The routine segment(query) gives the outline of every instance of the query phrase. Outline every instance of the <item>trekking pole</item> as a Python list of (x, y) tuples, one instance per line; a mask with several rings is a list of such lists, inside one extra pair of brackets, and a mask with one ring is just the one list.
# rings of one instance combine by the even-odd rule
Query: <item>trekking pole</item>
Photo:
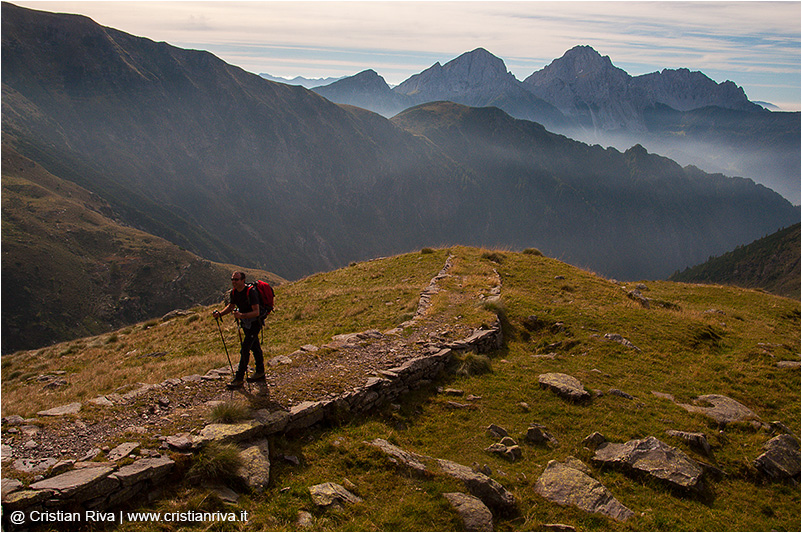
[[(240, 320), (235, 318), (235, 323), (236, 321), (237, 327), (238, 337), (240, 342), (240, 346), (242, 346), (242, 340), (241, 325)], [(245, 370), (246, 374), (243, 378), (245, 382), (246, 387), (249, 393), (250, 393), (250, 385), (248, 381), (247, 380), (247, 367)]]
[(233, 366), (232, 364), (224, 337), (221, 326), (220, 319), (217, 315), (216, 320), (221, 337), (227, 357), (232, 375), (232, 378), (234, 375)]

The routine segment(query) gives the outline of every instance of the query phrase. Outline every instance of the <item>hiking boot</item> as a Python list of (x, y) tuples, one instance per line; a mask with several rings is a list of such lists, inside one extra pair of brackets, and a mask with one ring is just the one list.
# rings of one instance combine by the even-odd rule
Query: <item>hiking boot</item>
[(265, 379), (265, 372), (263, 371), (261, 372), (257, 372), (247, 378), (247, 381), (250, 382), (264, 381)]
[(244, 383), (243, 379), (235, 377), (226, 387), (231, 390), (238, 389), (243, 387)]

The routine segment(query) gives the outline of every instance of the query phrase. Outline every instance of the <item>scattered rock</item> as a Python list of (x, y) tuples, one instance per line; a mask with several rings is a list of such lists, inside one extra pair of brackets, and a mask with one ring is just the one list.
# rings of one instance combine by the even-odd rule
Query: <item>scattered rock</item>
[(625, 392), (615, 388), (610, 388), (608, 392), (609, 394), (614, 395), (630, 400), (634, 400), (636, 398), (635, 397)]
[(712, 450), (705, 434), (697, 432), (688, 432), (673, 430), (667, 430), (666, 434), (682, 439), (686, 444), (696, 449), (709, 457), (712, 455)]
[(602, 434), (598, 432), (594, 432), (586, 437), (581, 443), (585, 447), (591, 450), (591, 451), (595, 451), (600, 445), (606, 442), (606, 438)]
[(330, 482), (326, 482), (309, 488), (312, 499), (315, 504), (322, 507), (327, 507), (331, 505), (346, 503), (353, 504), (362, 502), (363, 500), (346, 489), (342, 486), (338, 484)]
[(689, 412), (702, 414), (711, 418), (721, 425), (734, 422), (759, 421), (758, 416), (752, 411), (737, 401), (725, 396), (716, 394), (710, 394), (701, 396), (694, 400), (694, 405), (684, 404), (678, 404)]
[[(394, 461), (420, 475), (429, 475), (433, 472), (440, 472), (464, 483), (469, 493), (481, 500), (491, 509), (504, 513), (513, 513), (516, 509), (516, 504), (514, 496), (498, 483), (482, 473), (473, 470), (466, 466), (446, 460), (433, 458), (409, 452), (391, 444), (383, 439), (375, 439), (369, 443), (391, 457)], [(434, 463), (430, 469), (426, 463)]]
[(105, 396), (100, 396), (95, 398), (88, 400), (92, 404), (100, 406), (110, 407), (115, 404)]
[[(487, 452), (492, 453), (500, 456), (512, 462), (514, 462), (522, 457), (522, 452), (519, 446), (513, 442), (512, 444), (507, 443), (501, 442), (493, 444), (484, 450)], [(504, 438), (513, 440), (508, 437)]]
[(779, 361), (775, 364), (779, 368), (787, 369), (785, 368), (795, 369), (799, 369), (800, 367), (800, 361)]
[(591, 477), (582, 469), (576, 468), (578, 460), (562, 463), (552, 460), (548, 464), (545, 470), (536, 483), (535, 490), (538, 494), (550, 501), (563, 505), (570, 505), (575, 506), (587, 512), (599, 513), (619, 521), (625, 521), (635, 513), (619, 502), (600, 482)]
[(305, 530), (309, 530), (313, 529), (314, 525), (314, 518), (312, 514), (304, 510), (300, 510), (298, 514), (296, 521), (296, 525), (301, 529)]
[(260, 440), (260, 441), (246, 448), (239, 453), (242, 463), (237, 472), (237, 478), (241, 480), (244, 484), (253, 490), (261, 491), (267, 488), (270, 478), (270, 470), (271, 466), (269, 458), (269, 445), (267, 440)]
[(762, 448), (766, 451), (757, 458), (754, 462), (755, 466), (770, 477), (774, 479), (791, 479), (800, 477), (800, 445), (796, 438), (791, 435), (783, 434), (770, 439)]
[(642, 351), (627, 339), (622, 336), (623, 335), (612, 333), (608, 333), (604, 335), (604, 338), (610, 341), (615, 342), (621, 344), (626, 347), (633, 349), (637, 351)]
[(79, 402), (73, 403), (57, 407), (47, 410), (37, 412), (37, 415), (42, 416), (62, 416), (70, 414), (77, 414), (80, 410), (83, 405)]
[(493, 531), (493, 517), (491, 512), (483, 502), (474, 496), (462, 493), (444, 493), (443, 495), (449, 502), (459, 515), (463, 523), (465, 531)]
[(182, 451), (183, 452), (191, 450), (195, 446), (195, 442), (192, 436), (188, 433), (180, 433), (172, 436), (168, 436), (165, 441), (170, 447), (178, 451)]
[(127, 442), (123, 443), (116, 447), (108, 453), (108, 459), (113, 462), (118, 460), (131, 454), (134, 450), (140, 446), (140, 442)]
[(581, 382), (577, 379), (569, 375), (560, 373), (548, 373), (539, 376), (539, 383), (541, 387), (550, 389), (560, 396), (571, 401), (582, 402), (590, 399), (590, 394), (584, 388)]
[(14, 461), (13, 466), (14, 470), (24, 473), (36, 474), (46, 472), (58, 462), (58, 460), (51, 457), (36, 459), (21, 458)]
[(607, 442), (602, 444), (596, 449), (593, 460), (597, 462), (647, 474), (682, 489), (699, 489), (700, 485), (703, 469), (694, 461), (681, 451), (666, 444), (651, 436), (641, 440), (632, 440), (622, 444)]
[(495, 424), (491, 424), (487, 429), (488, 434), (495, 438), (500, 439), (509, 435), (509, 433), (503, 428)]
[(530, 443), (537, 445), (551, 444), (556, 445), (558, 444), (557, 439), (546, 430), (545, 426), (535, 423), (533, 423), (527, 430), (525, 440)]

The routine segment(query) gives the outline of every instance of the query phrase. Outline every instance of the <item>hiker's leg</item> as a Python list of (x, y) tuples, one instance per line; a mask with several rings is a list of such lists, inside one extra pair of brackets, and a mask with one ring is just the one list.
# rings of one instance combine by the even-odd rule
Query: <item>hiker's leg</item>
[(240, 354), (241, 356), (235, 377), (238, 379), (243, 379), (247, 371), (247, 367), (250, 357), (250, 351), (253, 340), (248, 334), (247, 330), (245, 330), (245, 334), (241, 346), (241, 350)]
[(241, 356), (240, 363), (237, 375), (240, 377), (244, 376), (247, 370), (247, 366), (250, 356), (250, 352), (254, 351), (254, 360), (257, 367), (257, 372), (264, 372), (264, 365), (261, 347), (259, 345), (258, 337), (259, 327), (258, 326), (247, 328), (243, 328), (244, 334), (241, 351)]
[(258, 324), (253, 327), (254, 338), (255, 338), (252, 346), (253, 356), (254, 354), (255, 372), (257, 374), (264, 374), (265, 369), (264, 364), (264, 360), (263, 351), (259, 339), (259, 331), (261, 330), (261, 326)]

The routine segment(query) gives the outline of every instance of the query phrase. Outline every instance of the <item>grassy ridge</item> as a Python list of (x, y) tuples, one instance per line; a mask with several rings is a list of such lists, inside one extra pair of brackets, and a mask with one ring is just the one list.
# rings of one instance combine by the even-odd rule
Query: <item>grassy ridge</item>
[[(488, 464), (495, 479), (516, 495), (521, 515), (496, 518), (496, 530), (536, 530), (546, 523), (567, 523), (581, 530), (796, 530), (800, 529), (800, 486), (768, 482), (752, 466), (769, 434), (738, 423), (721, 430), (701, 415), (690, 413), (651, 392), (669, 393), (684, 403), (701, 394), (724, 394), (748, 406), (765, 422), (780, 421), (800, 436), (800, 372), (775, 367), (778, 360), (799, 360), (800, 302), (735, 287), (699, 286), (668, 282), (647, 282), (642, 294), (675, 307), (646, 309), (626, 295), (629, 289), (556, 260), (532, 254), (455, 247), (455, 274), (448, 282), (453, 289), (476, 292), (479, 280), (496, 268), (502, 280), (501, 315), (506, 345), (491, 357), (492, 372), (475, 377), (445, 373), (438, 382), (405, 396), (398, 405), (337, 427), (323, 427), (298, 437), (280, 436), (271, 440), (271, 486), (264, 495), (244, 495), (237, 505), (250, 513), (246, 530), (293, 530), (300, 509), (313, 513), (313, 530), (459, 530), (463, 526), (440, 494), (465, 489), (440, 475), (418, 480), (402, 472), (363, 441), (385, 438), (411, 451), (467, 464)], [(321, 343), (336, 333), (394, 326), (413, 314), (419, 291), (444, 264), (446, 249), (361, 263), (287, 284), (277, 291), (277, 313), (271, 320), (269, 354), (286, 353), (305, 343)], [(702, 497), (678, 494), (655, 482), (593, 467), (592, 474), (636, 514), (626, 524), (551, 503), (536, 495), (533, 487), (549, 460), (575, 456), (589, 463), (591, 455), (579, 442), (594, 430), (617, 442), (652, 435), (726, 472)], [(127, 380), (150, 382), (223, 364), (218, 336), (207, 316), (212, 308), (198, 308), (195, 314), (146, 331), (141, 327), (109, 337), (43, 349), (24, 358), (17, 354), (3, 357), (3, 415), (34, 410), (36, 391), (19, 376), (11, 378), (29, 358), (42, 370), (68, 360), (57, 350), (82, 352), (76, 361), (124, 360), (128, 350), (169, 350), (162, 367), (126, 366)], [(342, 483), (347, 477), (365, 502), (335, 511), (321, 511), (311, 501), (307, 487), (327, 481)], [(587, 405), (569, 404), (538, 385), (539, 374), (562, 371), (580, 379), (587, 390), (602, 392)], [(147, 506), (157, 511), (214, 510), (224, 504), (189, 483)], [(495, 441), (484, 430), (492, 422), (505, 428), (523, 445), (523, 459), (512, 464), (483, 450)], [(664, 433), (668, 429), (705, 432), (714, 450), (710, 460)], [(480, 397), (469, 411), (451, 409), (448, 396), (437, 394), (436, 386), (452, 387)], [(549, 447), (524, 444), (522, 438), (531, 422), (543, 424), (560, 442)], [(165, 530), (177, 524), (127, 523), (120, 529)], [(604, 333), (619, 333), (631, 341), (640, 352), (603, 339)], [(534, 314), (550, 327), (529, 331), (523, 322)], [(46, 398), (52, 406), (79, 391), (64, 392)], [(225, 524), (186, 523), (187, 529), (214, 529)], [(607, 393), (613, 387), (635, 396), (635, 401)], [(300, 459), (299, 466), (282, 459), (290, 454)], [(554, 360), (533, 356), (556, 353)]]

